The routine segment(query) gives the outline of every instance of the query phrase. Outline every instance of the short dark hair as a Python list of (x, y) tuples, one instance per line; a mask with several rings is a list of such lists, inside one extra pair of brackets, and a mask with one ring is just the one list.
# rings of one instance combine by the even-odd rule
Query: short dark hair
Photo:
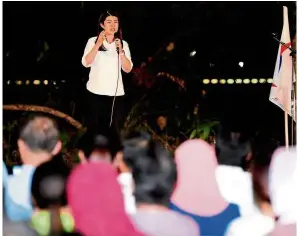
[(251, 143), (249, 139), (244, 133), (240, 132), (233, 132), (229, 129), (225, 130), (224, 129), (220, 129), (220, 130), (216, 137), (216, 154), (218, 161), (219, 165), (227, 165), (232, 166), (245, 167), (245, 159), (248, 154), (251, 150)]
[(124, 161), (132, 170), (133, 177), (135, 184), (135, 188), (134, 193), (137, 203), (159, 204), (167, 206), (169, 205), (170, 198), (174, 188), (177, 178), (177, 172), (173, 157), (157, 142), (152, 139), (150, 135), (144, 132), (134, 131), (124, 138), (123, 145), (123, 157)]
[[(83, 151), (85, 155), (85, 156), (88, 160), (92, 152), (97, 150), (101, 151), (105, 151), (109, 152), (112, 158), (113, 159), (118, 150), (119, 149), (115, 147), (117, 146), (113, 144), (117, 142), (118, 141), (115, 141), (114, 136), (110, 135), (111, 136), (99, 134), (95, 132), (90, 131), (86, 131), (83, 135), (79, 140), (77, 146), (78, 149)], [(115, 142), (113, 142), (114, 139)]]
[(20, 139), (25, 142), (25, 144), (29, 147), (31, 151), (36, 152), (41, 151), (49, 153), (51, 153), (54, 149), (56, 145), (60, 138), (59, 135), (59, 130), (55, 121), (47, 117), (41, 116), (36, 116), (25, 124), (21, 130), (20, 135)]
[(70, 173), (70, 170), (64, 162), (61, 155), (53, 157), (53, 159), (38, 166), (35, 171), (33, 176), (32, 183), (31, 192), (34, 199), (37, 205), (41, 209), (48, 209), (55, 206), (57, 207), (66, 206), (67, 204), (65, 185), (66, 185), (66, 181)]

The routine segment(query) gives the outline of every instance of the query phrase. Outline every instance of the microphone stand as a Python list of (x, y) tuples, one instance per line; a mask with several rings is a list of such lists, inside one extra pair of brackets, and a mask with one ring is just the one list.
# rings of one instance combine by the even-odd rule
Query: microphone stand
[(294, 141), (294, 127), (295, 121), (294, 123), (295, 109), (296, 104), (295, 102), (296, 98), (295, 89), (295, 81), (296, 83), (294, 76), (294, 66), (293, 62), (295, 53), (296, 55), (296, 50), (289, 46), (285, 43), (281, 41), (281, 40), (277, 38), (277, 34), (274, 33), (272, 34), (274, 39), (275, 40), (282, 45), (287, 48), (291, 51), (290, 55), (292, 58), (292, 76), (291, 81), (292, 79), (291, 97), (291, 115), (292, 119), (291, 124), (291, 139), (292, 139), (291, 143), (293, 147)]

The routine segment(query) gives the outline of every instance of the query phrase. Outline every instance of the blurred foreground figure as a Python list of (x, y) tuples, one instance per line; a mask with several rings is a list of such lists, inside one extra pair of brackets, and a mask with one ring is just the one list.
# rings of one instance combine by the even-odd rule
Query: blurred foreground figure
[(135, 230), (135, 229), (125, 211), (123, 198), (120, 186), (117, 181), (117, 173), (115, 169), (111, 164), (104, 162), (96, 163), (91, 161), (90, 163), (82, 164), (76, 167), (70, 175), (67, 185), (67, 197), (70, 209), (73, 215), (75, 222), (75, 226), (78, 231), (85, 236), (140, 236), (143, 235)]
[(272, 158), (269, 170), (264, 173), (268, 175), (266, 176), (260, 175), (260, 182), (268, 187), (263, 187), (262, 194), (258, 195), (269, 198), (269, 206), (267, 211), (263, 208), (261, 208), (262, 211), (252, 215), (239, 218), (229, 225), (226, 236), (253, 236), (251, 235), (260, 236), (296, 236), (296, 220), (297, 210), (296, 205), (297, 199), (295, 191), (298, 185), (295, 179), (295, 168), (297, 159), (296, 154), (296, 149), (292, 147), (289, 151), (284, 148), (281, 148), (276, 150)]
[(221, 129), (216, 139), (216, 152), (218, 163), (219, 164), (216, 170), (216, 176), (219, 188), (222, 195), (228, 202), (236, 204), (240, 207), (240, 212), (242, 216), (250, 215), (257, 211), (257, 210), (254, 204), (251, 174), (247, 170), (247, 163), (251, 157), (251, 145), (249, 140), (245, 137), (243, 133), (239, 132), (232, 132), (231, 130), (227, 130)]
[(50, 236), (60, 235), (64, 232), (71, 233), (74, 229), (74, 224), (73, 219), (67, 207), (65, 184), (70, 172), (69, 168), (65, 164), (61, 156), (56, 156), (54, 159), (42, 164), (35, 170), (32, 182), (32, 199), (36, 209), (31, 220), (31, 224), (36, 231), (42, 236)]
[(296, 172), (295, 173), (298, 158), (297, 157), (297, 152), (296, 147), (289, 150), (287, 150), (284, 148), (279, 149), (274, 153), (270, 167), (269, 176), (269, 188), (271, 201), (273, 210), (277, 218), (276, 224), (271, 236), (286, 236), (284, 235), (292, 236), (296, 236), (296, 225), (298, 214), (298, 196), (296, 195), (296, 191), (298, 188), (298, 177), (295, 176)]
[[(5, 208), (3, 207), (3, 236), (37, 236), (36, 232), (30, 228), (28, 222), (15, 222), (8, 219), (6, 213)], [(5, 205), (5, 199), (4, 195), (6, 190), (6, 181), (8, 176), (7, 175), (7, 171), (4, 161), (3, 163), (3, 205), (4, 207)], [(17, 206), (17, 205), (15, 207), (21, 208), (19, 211), (23, 209), (22, 208), (21, 206)]]
[(170, 199), (177, 177), (176, 167), (173, 159), (165, 149), (158, 143), (153, 140), (148, 133), (135, 131), (129, 134), (125, 139), (123, 143), (123, 159), (127, 164), (132, 172), (134, 183), (134, 195), (136, 200), (137, 208), (136, 213), (132, 215), (132, 219), (137, 228), (149, 236), (186, 236), (199, 236), (199, 230), (196, 224), (192, 219), (169, 209)]
[[(7, 185), (5, 193), (5, 206), (8, 218), (12, 220), (28, 220), (32, 217), (33, 210), (31, 202), (31, 183), (33, 174), (36, 168), (41, 164), (49, 160), (61, 150), (61, 142), (59, 139), (59, 131), (55, 122), (50, 118), (38, 116), (31, 120), (22, 128), (18, 142), (18, 147), (23, 165), (20, 171), (17, 175), (9, 176), (7, 179)], [(22, 206), (18, 209), (17, 205)]]
[(192, 217), (197, 223), (200, 229), (201, 235), (214, 235), (219, 236), (224, 235), (227, 225), (234, 219), (240, 216), (239, 208), (236, 204), (231, 204), (223, 198), (219, 189), (215, 174), (218, 164), (214, 148), (203, 140), (189, 140), (179, 146), (175, 153), (175, 158), (178, 174), (178, 178), (177, 185), (171, 199), (171, 208), (180, 213)]
[(94, 132), (87, 131), (79, 140), (77, 147), (79, 151), (78, 150), (78, 155), (81, 163), (85, 163), (89, 161), (96, 162), (105, 161), (111, 163), (114, 155), (115, 155), (115, 153), (112, 149), (111, 141), (105, 136), (98, 134)]

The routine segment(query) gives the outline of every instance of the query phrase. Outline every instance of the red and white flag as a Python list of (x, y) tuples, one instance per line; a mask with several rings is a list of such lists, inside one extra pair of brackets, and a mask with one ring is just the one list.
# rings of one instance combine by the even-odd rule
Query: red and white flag
[[(291, 51), (285, 46), (279, 44), (279, 48), (276, 63), (273, 79), (273, 83), (271, 88), (269, 100), (278, 106), (285, 111), (291, 116), (293, 112), (292, 107), (291, 93), (292, 89), (292, 83), (295, 76), (295, 71), (292, 71), (293, 61), (292, 63), (292, 58), (290, 55)], [(281, 42), (284, 42), (287, 46), (291, 46), (291, 41), (289, 28), (288, 11), (287, 7), (283, 6), (283, 28), (281, 38)], [(296, 120), (294, 113), (294, 120)]]

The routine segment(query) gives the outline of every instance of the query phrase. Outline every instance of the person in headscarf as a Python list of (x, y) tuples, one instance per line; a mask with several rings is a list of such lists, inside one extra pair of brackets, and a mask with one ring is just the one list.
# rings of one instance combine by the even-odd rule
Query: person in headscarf
[[(271, 160), (263, 151), (264, 157), (259, 155), (254, 158), (252, 170), (253, 174), (255, 198), (260, 211), (250, 216), (242, 217), (236, 220), (229, 225), (226, 236), (269, 236), (274, 229), (273, 235), (278, 236), (291, 236), (296, 234), (295, 217), (296, 208), (293, 206), (297, 204), (294, 199), (295, 195), (294, 189), (296, 187), (293, 176), (296, 163), (296, 153), (294, 148), (289, 151), (285, 151), (283, 147), (274, 152)], [(284, 221), (285, 216), (288, 220)], [(278, 220), (275, 226), (275, 220)], [(282, 218), (280, 218), (281, 212), (282, 214)]]
[(130, 165), (123, 160), (123, 155), (121, 150), (121, 146), (119, 138), (114, 135), (113, 133), (108, 137), (89, 131), (87, 131), (80, 139), (78, 143), (78, 156), (80, 160), (80, 163), (94, 162), (98, 162), (105, 161), (111, 163), (116, 167), (119, 172), (118, 181), (121, 186), (125, 202), (125, 209), (128, 214), (132, 214), (136, 212), (135, 199), (133, 195), (133, 180), (130, 168)]
[(298, 183), (296, 179), (295, 173), (297, 162), (297, 156), (296, 147), (288, 150), (285, 148), (278, 149), (274, 154), (271, 163), (269, 173), (269, 189), (272, 208), (275, 214), (277, 219), (275, 227), (273, 231), (270, 235), (273, 236), (296, 236), (296, 222), (298, 214), (297, 201), (298, 203), (298, 197), (296, 193), (298, 187)]
[(204, 141), (202, 140), (189, 140), (179, 146), (175, 153), (175, 159), (177, 167), (178, 175), (177, 185), (171, 198), (171, 208), (179, 213), (190, 216), (196, 221), (200, 229), (201, 235), (207, 235), (220, 236), (224, 235), (227, 225), (234, 219), (240, 216), (238, 205), (228, 203), (221, 195), (215, 175), (215, 173), (217, 166), (217, 161), (214, 148)]
[(67, 197), (69, 205), (75, 221), (75, 226), (79, 233), (83, 234), (85, 236), (141, 236), (142, 234), (137, 231), (131, 222), (125, 211), (124, 202), (120, 186), (117, 181), (117, 172), (113, 166), (106, 162), (90, 162), (88, 163), (79, 165), (74, 169), (69, 178), (67, 185)]
[(126, 138), (123, 143), (124, 147), (123, 154), (123, 158), (130, 167), (131, 169), (134, 181), (134, 194), (137, 205), (137, 212), (131, 217), (135, 226), (147, 235), (152, 236), (199, 236), (199, 230), (195, 222), (189, 217), (180, 214), (169, 209), (170, 198), (177, 178), (177, 173), (175, 164), (172, 156), (157, 142), (153, 140), (149, 134), (145, 132), (133, 131)]

